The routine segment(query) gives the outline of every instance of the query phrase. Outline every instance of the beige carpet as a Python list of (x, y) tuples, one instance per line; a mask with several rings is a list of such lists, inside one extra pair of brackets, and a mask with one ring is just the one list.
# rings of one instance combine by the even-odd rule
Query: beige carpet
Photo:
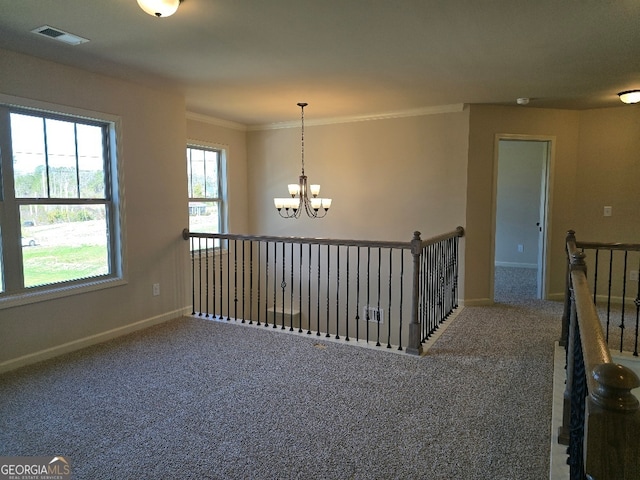
[(97, 346), (0, 376), (0, 455), (62, 455), (71, 462), (75, 479), (154, 479), (158, 478), (213, 479), (389, 479), (394, 478), (539, 480), (548, 476), (554, 340), (559, 337), (561, 304), (531, 301), (463, 310), (423, 358), (324, 341), (302, 334), (286, 334), (256, 326), (243, 326), (193, 318), (179, 319)]

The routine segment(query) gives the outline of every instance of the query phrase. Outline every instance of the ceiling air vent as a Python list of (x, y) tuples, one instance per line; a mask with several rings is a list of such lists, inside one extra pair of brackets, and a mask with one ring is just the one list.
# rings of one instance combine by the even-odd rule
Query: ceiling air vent
[(40, 35), (71, 45), (78, 45), (84, 43), (89, 42), (89, 40), (69, 33), (53, 27), (47, 25), (36, 28), (30, 32)]

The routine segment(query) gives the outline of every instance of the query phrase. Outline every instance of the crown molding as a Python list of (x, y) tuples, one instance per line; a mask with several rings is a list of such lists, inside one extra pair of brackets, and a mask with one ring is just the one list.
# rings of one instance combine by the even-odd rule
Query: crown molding
[[(313, 126), (334, 124), (351, 123), (409, 117), (430, 115), (448, 113), (458, 113), (464, 110), (465, 104), (462, 103), (458, 104), (453, 104), (437, 106), (425, 107), (415, 109), (401, 110), (377, 114), (347, 116), (310, 120), (305, 117), (305, 126)], [(300, 126), (300, 120), (295, 121), (281, 122), (258, 125), (253, 125), (246, 127), (248, 131), (273, 130), (278, 129), (295, 128)]]
[(201, 122), (213, 125), (232, 129), (242, 131), (247, 131), (247, 126), (243, 124), (231, 121), (196, 113), (187, 111), (186, 114), (187, 119)]

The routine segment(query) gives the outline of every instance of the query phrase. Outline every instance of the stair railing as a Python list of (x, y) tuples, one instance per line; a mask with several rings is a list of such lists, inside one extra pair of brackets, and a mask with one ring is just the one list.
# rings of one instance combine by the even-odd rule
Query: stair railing
[[(364, 341), (389, 348), (394, 345), (410, 354), (421, 354), (423, 344), (458, 306), (458, 238), (464, 235), (464, 229), (459, 227), (453, 231), (423, 241), (417, 231), (410, 242), (320, 239), (316, 238), (202, 233), (183, 231), (183, 238), (190, 241), (193, 315), (265, 326), (349, 341)], [(412, 267), (412, 275), (407, 271)]]
[(580, 251), (573, 231), (569, 231), (566, 243), (568, 262), (567, 285), (567, 296), (563, 318), (563, 332), (562, 343), (567, 347), (566, 380), (563, 409), (563, 423), (558, 433), (560, 443), (569, 443), (570, 480), (630, 480), (640, 478), (640, 439), (637, 434), (640, 429), (640, 413), (638, 400), (630, 391), (640, 386), (640, 380), (634, 372), (626, 367), (613, 363), (598, 313), (589, 290), (584, 252)]

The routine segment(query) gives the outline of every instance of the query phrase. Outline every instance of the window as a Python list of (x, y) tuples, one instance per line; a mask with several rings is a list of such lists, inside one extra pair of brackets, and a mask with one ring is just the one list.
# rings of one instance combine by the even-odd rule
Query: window
[(187, 162), (189, 207), (189, 230), (193, 232), (206, 233), (223, 233), (226, 228), (226, 190), (224, 156), (224, 149), (214, 148), (192, 145), (187, 147)]
[(59, 287), (82, 286), (101, 280), (121, 278), (121, 267), (118, 252), (117, 203), (113, 138), (114, 123), (9, 107), (0, 105), (0, 239), (1, 254), (0, 296), (55, 289)]

